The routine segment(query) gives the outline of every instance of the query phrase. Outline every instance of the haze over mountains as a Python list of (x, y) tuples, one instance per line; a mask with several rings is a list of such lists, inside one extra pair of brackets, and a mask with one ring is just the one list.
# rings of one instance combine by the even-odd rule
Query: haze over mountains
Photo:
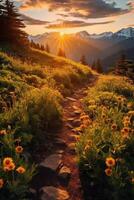
[(59, 48), (63, 48), (65, 51), (67, 57), (72, 59), (76, 61), (79, 61), (82, 55), (85, 55), (87, 62), (90, 64), (99, 57), (101, 59), (106, 69), (110, 66), (114, 65), (115, 62), (122, 53), (126, 54), (128, 58), (133, 59), (134, 59), (134, 28), (130, 27), (129, 28), (125, 28), (118, 31), (114, 33), (112, 32), (106, 32), (99, 34), (90, 34), (86, 31), (79, 32), (74, 34), (66, 34), (63, 36), (56, 32), (50, 33), (46, 33), (39, 35), (33, 36), (29, 36), (29, 39), (35, 41), (33, 42), (41, 44), (45, 46), (47, 43), (50, 47), (50, 50), (52, 53), (57, 55)]

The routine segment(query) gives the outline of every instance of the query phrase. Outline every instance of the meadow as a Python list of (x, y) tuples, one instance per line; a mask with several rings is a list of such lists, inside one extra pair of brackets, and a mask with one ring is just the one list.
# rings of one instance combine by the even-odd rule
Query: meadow
[(90, 125), (84, 126), (83, 133), (81, 134), (79, 142), (77, 144), (77, 152), (79, 160), (79, 165), (82, 183), (84, 189), (85, 199), (89, 200), (90, 199), (101, 200), (99, 199), (110, 200), (119, 200), (123, 199), (128, 200), (133, 199), (134, 195), (134, 157), (133, 159), (134, 153), (133, 147), (134, 145), (134, 86), (130, 80), (126, 78), (112, 75), (102, 76), (100, 78), (93, 88), (88, 89), (88, 94), (83, 101), (85, 110), (88, 115), (90, 119)]

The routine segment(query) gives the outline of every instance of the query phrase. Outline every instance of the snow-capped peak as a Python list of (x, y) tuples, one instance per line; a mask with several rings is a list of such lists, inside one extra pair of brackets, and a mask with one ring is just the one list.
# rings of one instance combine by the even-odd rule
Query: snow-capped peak
[(134, 28), (130, 27), (129, 28), (125, 28), (120, 30), (121, 31), (116, 32), (115, 34), (119, 36), (129, 38), (134, 37)]
[(114, 37), (115, 39), (115, 37), (127, 39), (133, 37), (134, 37), (134, 28), (130, 27), (129, 28), (125, 28), (118, 31), (114, 33), (112, 32), (106, 32), (99, 34), (89, 34), (88, 32), (84, 31), (77, 33), (76, 32), (76, 36), (77, 36), (83, 39), (91, 39), (89, 38), (96, 39), (110, 39)]
[(90, 37), (89, 33), (86, 31), (83, 31), (76, 33), (76, 37), (77, 36), (81, 38), (85, 38), (85, 39)]

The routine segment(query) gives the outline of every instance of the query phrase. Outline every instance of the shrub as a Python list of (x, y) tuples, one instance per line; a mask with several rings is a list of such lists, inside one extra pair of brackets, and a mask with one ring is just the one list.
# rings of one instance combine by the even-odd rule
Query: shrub
[[(5, 113), (0, 116), (0, 120), (2, 125), (10, 124), (14, 127), (15, 127), (20, 131), (26, 132), (31, 134), (34, 135), (35, 139), (38, 143), (42, 140), (42, 133), (44, 139), (46, 131), (51, 129), (53, 127), (53, 130), (60, 125), (61, 115), (61, 109), (60, 102), (62, 98), (62, 97), (58, 91), (51, 89), (47, 87), (45, 87), (40, 90), (39, 89), (35, 89), (31, 91), (26, 93), (19, 102), (17, 102), (15, 106), (10, 111)], [(53, 126), (52, 125), (53, 122)]]

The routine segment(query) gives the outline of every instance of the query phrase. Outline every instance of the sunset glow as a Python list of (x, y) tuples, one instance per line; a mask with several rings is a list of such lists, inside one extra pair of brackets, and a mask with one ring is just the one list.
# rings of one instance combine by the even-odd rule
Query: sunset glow
[(25, 22), (27, 26), (25, 30), (30, 34), (34, 35), (47, 32), (59, 32), (61, 36), (67, 33), (74, 33), (85, 30), (92, 34), (93, 33), (101, 33), (106, 31), (110, 31), (115, 32), (122, 28), (126, 28), (130, 26), (134, 26), (133, 20), (134, 18), (134, 0), (117, 0), (115, 4), (113, 1), (103, 0), (97, 0), (91, 1), (93, 0), (82, 1), (78, 3), (74, 0), (70, 1), (66, 1), (66, 4), (60, 0), (58, 4), (58, 2), (53, 0), (47, 1), (39, 0), (32, 1), (34, 0), (26, 0), (24, 1), (20, 0), (16, 0), (16, 4), (21, 12), (25, 18)]

